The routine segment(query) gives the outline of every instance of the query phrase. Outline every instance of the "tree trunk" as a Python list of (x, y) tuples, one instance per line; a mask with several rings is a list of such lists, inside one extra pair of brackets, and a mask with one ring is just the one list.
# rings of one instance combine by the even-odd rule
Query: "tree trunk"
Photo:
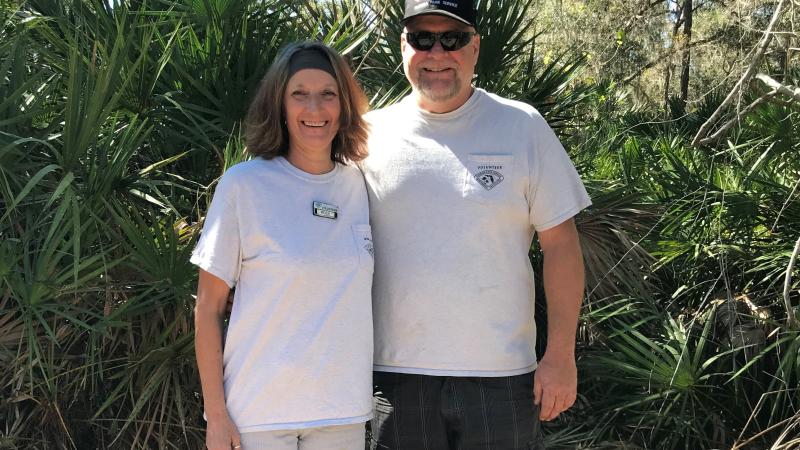
[[(664, 110), (669, 113), (670, 86), (673, 67), (673, 60), (671, 58), (667, 60), (664, 77)], [(675, 15), (672, 32), (670, 47), (675, 47), (681, 24), (682, 24), (683, 8), (679, 6), (675, 9)], [(667, 4), (672, 3), (668, 0)]]
[(789, 65), (792, 50), (791, 47), (791, 40), (792, 40), (790, 36), (780, 36), (780, 41), (783, 45), (784, 56), (779, 58), (779, 65), (780, 63), (778, 78), (781, 82), (787, 82), (789, 74), (788, 75)]
[(664, 94), (663, 98), (664, 104), (664, 110), (668, 112), (669, 107), (670, 87), (671, 78), (672, 70), (673, 66), (671, 62), (667, 62), (665, 69), (664, 78)]
[(690, 50), (692, 28), (693, 12), (693, 0), (685, 0), (683, 7), (683, 18), (684, 22), (683, 33), (683, 44), (682, 67), (680, 85), (680, 98), (685, 112), (688, 100), (689, 74), (691, 55), (691, 48)]

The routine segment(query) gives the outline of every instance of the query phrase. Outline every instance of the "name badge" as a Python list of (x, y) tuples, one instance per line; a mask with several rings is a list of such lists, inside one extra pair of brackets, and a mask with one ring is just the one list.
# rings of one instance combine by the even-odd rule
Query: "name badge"
[(322, 202), (314, 201), (312, 207), (313, 215), (324, 218), (336, 220), (338, 216), (338, 206), (329, 204)]

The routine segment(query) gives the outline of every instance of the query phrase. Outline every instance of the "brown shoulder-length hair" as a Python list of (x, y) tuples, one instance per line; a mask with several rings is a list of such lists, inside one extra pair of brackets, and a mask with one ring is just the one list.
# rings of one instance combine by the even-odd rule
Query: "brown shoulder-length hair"
[(315, 49), (327, 56), (333, 68), (339, 93), (341, 111), (339, 119), (339, 129), (332, 142), (331, 159), (344, 164), (348, 161), (357, 162), (367, 157), (367, 145), (368, 127), (362, 115), (368, 111), (368, 102), (364, 93), (355, 79), (349, 66), (342, 56), (326, 45), (316, 42), (292, 43), (282, 50), (261, 81), (259, 89), (250, 106), (245, 124), (246, 147), (248, 152), (255, 156), (271, 159), (277, 156), (286, 156), (289, 148), (289, 136), (284, 113), (283, 100), (289, 77), (289, 67), (292, 57), (298, 52), (305, 49)]

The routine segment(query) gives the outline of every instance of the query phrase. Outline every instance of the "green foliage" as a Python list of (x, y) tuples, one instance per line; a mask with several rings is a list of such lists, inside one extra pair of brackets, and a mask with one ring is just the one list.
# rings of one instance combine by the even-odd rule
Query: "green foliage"
[(606, 347), (588, 364), (587, 369), (596, 372), (596, 378), (614, 380), (607, 388), (612, 395), (613, 420), (621, 422), (630, 434), (630, 441), (657, 442), (661, 448), (707, 448), (724, 445), (730, 438), (720, 410), (729, 399), (724, 397), (730, 394), (720, 387), (724, 380), (720, 379), (718, 363), (725, 355), (711, 340), (716, 310), (712, 309), (704, 324), (697, 326), (693, 319), (665, 317), (651, 321), (628, 324), (624, 320), (614, 319), (615, 334), (609, 335)]
[(0, 276), (0, 354), (3, 361), (0, 418), (4, 446), (30, 448), (200, 448), (204, 435), (193, 347), (192, 314), (196, 270), (188, 261), (211, 184), (224, 168), (243, 158), (241, 138), (236, 138), (252, 92), (282, 44), (304, 37), (318, 36), (343, 50), (355, 43), (364, 30), (338, 17), (308, 22), (308, 13), (279, 2), (243, 1), (150, 1), (124, 2), (84, 1), (56, 2), (43, 0), (5, 6), (1, 64), (3, 100), (0, 109), (0, 246), (3, 255)]

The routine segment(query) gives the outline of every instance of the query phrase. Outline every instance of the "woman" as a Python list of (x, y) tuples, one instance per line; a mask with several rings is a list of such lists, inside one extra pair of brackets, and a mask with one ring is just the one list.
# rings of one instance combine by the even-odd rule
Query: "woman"
[[(196, 353), (203, 391), (209, 449), (364, 449), (364, 422), (371, 418), (372, 325), (370, 293), (373, 267), (372, 250), (365, 185), (359, 171), (346, 163), (364, 159), (367, 130), (361, 117), (368, 104), (345, 61), (331, 49), (319, 43), (301, 43), (284, 48), (266, 75), (247, 115), (247, 150), (256, 158), (228, 169), (218, 184), (199, 241), (191, 259), (200, 269), (196, 311)], [(235, 297), (223, 351), (221, 330), (228, 294), (235, 285)]]

